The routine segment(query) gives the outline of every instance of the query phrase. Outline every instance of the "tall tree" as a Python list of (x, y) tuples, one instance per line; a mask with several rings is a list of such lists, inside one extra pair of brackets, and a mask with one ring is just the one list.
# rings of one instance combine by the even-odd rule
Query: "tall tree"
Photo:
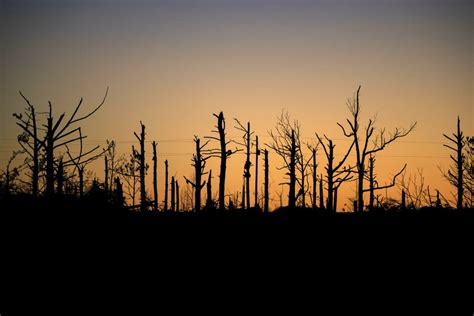
[(465, 164), (466, 158), (464, 152), (467, 142), (462, 130), (461, 129), (461, 121), (458, 115), (457, 126), (457, 131), (450, 136), (444, 134), (442, 135), (452, 143), (448, 144), (443, 145), (448, 148), (454, 152), (456, 156), (450, 155), (450, 157), (454, 164), (450, 168), (447, 173), (444, 173), (445, 178), (449, 181), (449, 183), (455, 187), (457, 192), (456, 203), (457, 209), (462, 209), (463, 205), (464, 185), (464, 174), (466, 163)]
[(334, 157), (335, 159), (334, 151), (335, 145), (332, 140), (325, 135), (324, 136), (327, 142), (327, 146), (321, 137), (317, 133), (316, 136), (324, 151), (326, 155), (327, 161), (327, 165), (325, 168), (327, 173), (326, 177), (327, 189), (327, 203), (326, 207), (328, 211), (336, 211), (335, 206), (334, 192), (339, 188), (341, 184), (347, 181), (351, 180), (352, 167), (347, 167), (343, 166), (348, 157), (351, 152), (354, 145), (354, 141), (351, 145), (341, 160), (336, 164), (334, 164)]
[[(48, 101), (49, 110), (47, 113), (46, 124), (43, 124), (44, 138), (38, 135), (37, 121), (33, 119), (34, 108), (28, 100), (22, 95), (29, 107), (30, 115), (27, 119), (18, 114), (13, 114), (17, 119), (17, 125), (21, 127), (24, 132), (33, 138), (33, 143), (44, 149), (46, 158), (46, 194), (50, 196), (54, 194), (55, 171), (58, 166), (58, 161), (55, 157), (55, 153), (66, 145), (74, 143), (87, 137), (82, 135), (80, 127), (75, 127), (76, 124), (86, 119), (95, 113), (105, 102), (108, 92), (108, 87), (103, 99), (98, 106), (86, 115), (80, 117), (76, 117), (84, 99), (81, 98), (73, 113), (67, 121), (63, 123), (66, 114), (62, 113), (57, 120), (54, 119), (52, 102)], [(38, 147), (33, 147), (33, 164), (35, 164), (35, 153)], [(33, 177), (34, 175), (36, 171), (33, 171)]]
[(364, 181), (366, 177), (366, 162), (369, 156), (383, 150), (397, 139), (405, 137), (413, 131), (416, 125), (416, 121), (407, 129), (394, 128), (396, 129), (387, 136), (384, 129), (381, 129), (378, 135), (374, 135), (375, 127), (375, 119), (370, 119), (366, 127), (361, 132), (360, 125), (360, 92), (361, 86), (359, 86), (353, 99), (349, 99), (347, 103), (351, 118), (346, 120), (348, 124), (348, 128), (345, 128), (342, 124), (338, 123), (344, 134), (348, 138), (353, 139), (355, 146), (356, 164), (358, 176), (357, 178), (358, 184), (357, 188), (358, 196), (357, 206), (360, 213), (364, 210)]
[(264, 169), (265, 175), (264, 182), (265, 180), (264, 187), (264, 212), (267, 213), (268, 213), (269, 209), (269, 170), (268, 155), (268, 151), (266, 148), (264, 151)]
[(153, 187), (154, 197), (153, 208), (156, 212), (158, 209), (158, 198), (157, 179), (157, 153), (156, 148), (157, 144), (154, 140), (152, 143), (153, 153)]
[(283, 161), (283, 166), (277, 169), (282, 170), (286, 170), (286, 178), (288, 182), (281, 183), (288, 185), (289, 189), (288, 198), (288, 208), (295, 208), (296, 204), (296, 162), (300, 159), (299, 155), (301, 154), (300, 147), (301, 147), (300, 136), (300, 125), (298, 121), (291, 122), (289, 114), (287, 112), (283, 112), (278, 119), (274, 132), (273, 130), (269, 133), (272, 140), (272, 143), (268, 145)]
[(206, 185), (206, 181), (202, 182), (202, 176), (206, 174), (205, 170), (206, 162), (210, 157), (203, 157), (202, 152), (206, 146), (210, 142), (208, 141), (201, 145), (201, 141), (198, 136), (194, 136), (195, 147), (196, 152), (193, 156), (192, 161), (192, 165), (195, 169), (194, 182), (185, 177), (186, 183), (191, 185), (194, 189), (195, 196), (194, 203), (196, 212), (199, 212), (201, 208), (201, 190)]
[(376, 161), (375, 157), (372, 153), (369, 157), (369, 171), (367, 176), (366, 174), (366, 179), (369, 183), (369, 189), (364, 189), (364, 193), (369, 191), (369, 210), (373, 210), (374, 208), (375, 196), (375, 192), (379, 190), (384, 190), (395, 186), (397, 177), (401, 175), (407, 167), (406, 163), (403, 168), (396, 174), (392, 178), (391, 183), (383, 185), (379, 184), (376, 178), (376, 174), (374, 172), (375, 161)]
[(244, 165), (244, 170), (243, 174), (245, 181), (245, 191), (244, 189), (245, 194), (242, 198), (245, 203), (243, 208), (250, 208), (250, 179), (251, 175), (250, 170), (252, 164), (250, 160), (251, 148), (251, 141), (250, 141), (252, 133), (250, 127), (250, 122), (248, 122), (246, 128), (238, 119), (234, 119), (237, 124), (235, 128), (244, 133), (242, 137), (244, 141), (240, 142), (234, 141), (238, 144), (246, 148), (246, 159)]
[(226, 177), (227, 159), (232, 155), (240, 150), (237, 149), (231, 150), (226, 147), (231, 141), (226, 140), (226, 135), (225, 128), (226, 128), (224, 115), (222, 111), (218, 114), (213, 114), (217, 119), (216, 130), (213, 130), (213, 132), (218, 134), (218, 137), (210, 136), (206, 136), (205, 138), (214, 140), (218, 141), (220, 145), (220, 149), (213, 149), (205, 150), (206, 155), (209, 157), (215, 157), (220, 158), (219, 190), (219, 207), (221, 210), (225, 209), (225, 185)]
[(138, 158), (139, 163), (140, 183), (140, 211), (146, 211), (147, 209), (146, 193), (145, 180), (146, 170), (149, 168), (145, 161), (145, 126), (140, 120), (141, 130), (140, 136), (134, 131), (135, 138), (136, 137), (140, 144), (140, 151), (135, 153)]

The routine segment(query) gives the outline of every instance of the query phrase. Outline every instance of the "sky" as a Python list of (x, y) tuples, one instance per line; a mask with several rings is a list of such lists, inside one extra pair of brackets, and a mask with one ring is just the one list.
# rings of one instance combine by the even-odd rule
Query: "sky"
[[(160, 174), (166, 158), (170, 163), (170, 172), (183, 182), (183, 176), (192, 177), (193, 135), (208, 136), (216, 123), (212, 113), (225, 112), (229, 138), (239, 138), (240, 134), (233, 126), (233, 118), (250, 122), (261, 143), (269, 143), (268, 131), (274, 128), (277, 116), (284, 110), (301, 123), (304, 142), (315, 141), (315, 132), (324, 133), (336, 141), (336, 154), (342, 154), (350, 144), (337, 125), (349, 116), (346, 103), (361, 84), (362, 126), (369, 118), (376, 117), (378, 127), (391, 130), (418, 122), (415, 132), (382, 152), (377, 159), (379, 180), (385, 182), (407, 162), (407, 176), (422, 168), (426, 183), (449, 196), (450, 187), (443, 179), (438, 168), (447, 169), (450, 151), (443, 147), (443, 133), (454, 132), (459, 114), (465, 135), (474, 135), (473, 96), (473, 4), (469, 1), (390, 0), (372, 1), (250, 1), (112, 1), (10, 1), (0, 0), (0, 169), (4, 167), (12, 150), (17, 149), (16, 136), (19, 132), (11, 113), (23, 111), (25, 104), (18, 93), (19, 89), (41, 110), (47, 109), (47, 102), (51, 101), (57, 116), (63, 112), (71, 113), (80, 98), (84, 97), (83, 114), (100, 102), (108, 86), (110, 90), (105, 106), (81, 126), (88, 137), (86, 145), (104, 144), (106, 139), (117, 141), (119, 151), (128, 155), (141, 119), (146, 126), (147, 140), (158, 140)], [(227, 190), (229, 194), (241, 189), (244, 155), (237, 155), (229, 160)], [(278, 199), (282, 174), (276, 169), (282, 162), (270, 152), (272, 198)], [(355, 193), (355, 182), (344, 185), (338, 204), (343, 206)], [(99, 178), (103, 177), (102, 162), (89, 165)], [(218, 160), (207, 164), (218, 175)], [(400, 191), (394, 188), (387, 193), (397, 198)], [(151, 160), (151, 145), (147, 144), (147, 158)]]

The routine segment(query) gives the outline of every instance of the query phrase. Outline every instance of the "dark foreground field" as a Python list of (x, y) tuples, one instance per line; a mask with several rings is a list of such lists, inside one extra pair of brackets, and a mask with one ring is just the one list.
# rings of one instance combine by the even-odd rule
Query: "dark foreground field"
[[(220, 311), (237, 310), (266, 296), (285, 304), (294, 295), (304, 307), (323, 300), (320, 294), (365, 299), (369, 305), (381, 299), (389, 310), (413, 303), (422, 308), (442, 306), (452, 311), (457, 309), (472, 310), (472, 288), (474, 217), (472, 210), (440, 210), (434, 209), (356, 214), (348, 213), (327, 214), (316, 210), (282, 209), (269, 214), (242, 210), (195, 213), (142, 213), (79, 202), (64, 201), (51, 206), (45, 201), (6, 202), (0, 213), (2, 261), (2, 290), (7, 294), (3, 297), (13, 312), (33, 303), (41, 310), (51, 310), (59, 301), (78, 308), (88, 301), (84, 297), (114, 305), (121, 296), (126, 303), (132, 297), (139, 297), (144, 304), (158, 301), (163, 305), (170, 297), (175, 301), (200, 298), (214, 307), (226, 302)], [(174, 304), (174, 309), (189, 308), (187, 304)], [(111, 303), (106, 298), (110, 293), (114, 298)], [(302, 307), (292, 303), (292, 309)]]

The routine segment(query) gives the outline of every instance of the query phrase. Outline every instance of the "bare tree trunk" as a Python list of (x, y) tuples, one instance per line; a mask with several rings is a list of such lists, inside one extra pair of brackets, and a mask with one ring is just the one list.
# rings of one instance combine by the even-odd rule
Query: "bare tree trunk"
[(50, 115), (47, 120), (47, 124), (46, 147), (45, 149), (46, 153), (46, 195), (50, 196), (54, 195), (54, 150), (53, 119), (51, 116), (51, 105), (50, 107)]
[(168, 160), (165, 160), (165, 189), (164, 206), (164, 211), (167, 211), (168, 209)]
[(296, 179), (296, 152), (297, 150), (294, 130), (292, 130), (291, 137), (291, 144), (290, 163), (289, 178), (290, 176), (289, 194), (288, 205), (290, 209), (294, 209), (296, 205), (295, 193)]
[(268, 213), (269, 209), (269, 172), (268, 155), (268, 151), (269, 150), (265, 149), (264, 154), (265, 176), (264, 195), (264, 212), (267, 213)]
[(219, 207), (221, 210), (225, 209), (225, 191), (226, 169), (227, 155), (225, 135), (225, 124), (223, 112), (220, 112), (218, 119), (218, 130), (220, 142), (221, 156), (220, 172), (219, 179)]
[(157, 156), (156, 147), (157, 143), (154, 141), (152, 142), (153, 152), (153, 184), (154, 200), (153, 207), (156, 212), (158, 209), (158, 199), (157, 180)]
[(375, 158), (371, 155), (369, 158), (369, 188), (370, 192), (369, 205), (369, 211), (373, 211), (375, 197), (374, 182), (374, 164)]
[(140, 210), (142, 211), (146, 211), (147, 207), (146, 197), (145, 178), (145, 125), (143, 125), (141, 121), (140, 123), (141, 127), (141, 133), (139, 137), (136, 133), (134, 133), (140, 144), (140, 153), (139, 157), (140, 161), (140, 167), (139, 171), (140, 177)]
[(82, 167), (78, 168), (79, 178), (79, 195), (82, 199), (84, 192), (84, 169), (85, 168)]
[(456, 146), (457, 152), (457, 209), (460, 210), (463, 208), (463, 203), (462, 205), (464, 192), (463, 193), (464, 188), (463, 177), (463, 149), (464, 145), (462, 132), (461, 131), (460, 123), (460, 119), (458, 116), (457, 129), (457, 148)]
[(320, 178), (320, 191), (319, 195), (320, 203), (320, 209), (323, 210), (325, 209), (324, 202), (324, 187), (323, 180), (323, 176), (321, 173)]
[(245, 174), (246, 194), (246, 209), (250, 208), (250, 168), (251, 164), (250, 159), (250, 122), (248, 122), (247, 127), (248, 132), (247, 135), (247, 149), (246, 153)]
[(58, 165), (57, 176), (57, 194), (59, 195), (63, 195), (64, 187), (64, 174), (63, 161), (61, 158)]
[(258, 136), (256, 136), (256, 143), (255, 162), (255, 190), (254, 194), (255, 198), (255, 202), (254, 207), (257, 208), (259, 207), (258, 198), (258, 158), (260, 154), (258, 139)]
[(331, 212), (333, 209), (333, 188), (334, 182), (333, 184), (334, 179), (333, 170), (334, 150), (334, 146), (332, 140), (331, 141), (330, 139), (329, 144), (328, 169), (327, 172), (328, 195), (327, 210)]
[(175, 179), (173, 175), (171, 178), (171, 211), (175, 212)]
[(316, 166), (317, 168), (316, 161), (316, 149), (313, 149), (312, 152), (313, 171), (312, 174), (312, 208), (315, 209), (316, 209), (316, 198), (317, 200), (316, 191), (317, 181), (316, 177), (317, 173)]
[(207, 187), (207, 195), (206, 206), (209, 208), (213, 206), (212, 193), (212, 170), (210, 170), (209, 173), (207, 184), (206, 189)]
[(106, 155), (104, 157), (104, 168), (105, 177), (104, 175), (105, 180), (104, 184), (105, 196), (108, 196), (108, 187), (109, 189), (108, 181), (109, 177), (108, 176), (108, 159)]
[(176, 189), (176, 210), (178, 213), (180, 209), (179, 204), (180, 201), (179, 196), (179, 187), (178, 180), (175, 181)]

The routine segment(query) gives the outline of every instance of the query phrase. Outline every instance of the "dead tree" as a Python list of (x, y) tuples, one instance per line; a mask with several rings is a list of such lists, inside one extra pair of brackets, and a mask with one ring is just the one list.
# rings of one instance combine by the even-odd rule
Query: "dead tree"
[(448, 145), (446, 144), (443, 145), (456, 153), (456, 156), (450, 155), (450, 157), (454, 164), (450, 168), (447, 173), (443, 173), (444, 177), (448, 180), (450, 184), (456, 188), (457, 195), (456, 200), (456, 205), (457, 209), (462, 209), (463, 205), (464, 185), (463, 176), (464, 178), (465, 160), (466, 160), (463, 152), (465, 147), (467, 143), (464, 135), (461, 129), (460, 119), (458, 116), (457, 125), (457, 132), (453, 133), (452, 137), (445, 134), (442, 135), (452, 143)]
[(132, 144), (131, 153), (128, 160), (122, 164), (117, 168), (116, 172), (123, 180), (126, 185), (128, 197), (132, 200), (132, 207), (135, 208), (136, 206), (136, 200), (137, 188), (139, 184), (139, 163), (136, 151)]
[(242, 137), (243, 141), (239, 142), (235, 141), (235, 143), (246, 148), (246, 160), (244, 164), (244, 170), (243, 174), (245, 181), (245, 193), (247, 194), (242, 197), (245, 203), (243, 208), (250, 208), (250, 179), (251, 175), (250, 170), (252, 164), (250, 160), (251, 148), (251, 141), (250, 141), (252, 133), (250, 127), (250, 122), (247, 123), (247, 127), (244, 127), (242, 123), (238, 119), (234, 119), (237, 125), (234, 127), (238, 130), (244, 133)]
[(175, 212), (175, 178), (173, 175), (171, 178), (171, 211)]
[(399, 177), (403, 173), (406, 168), (406, 163), (404, 166), (398, 173), (393, 176), (391, 183), (384, 185), (379, 185), (379, 184), (374, 173), (375, 160), (376, 161), (375, 157), (372, 153), (369, 157), (369, 171), (366, 179), (369, 183), (369, 188), (364, 190), (364, 192), (369, 192), (369, 210), (373, 210), (374, 206), (375, 198), (375, 191), (387, 189), (395, 186), (398, 175)]
[(178, 213), (180, 209), (179, 204), (180, 200), (179, 185), (177, 178), (175, 182), (176, 190), (176, 210)]
[(156, 147), (157, 143), (154, 141), (152, 142), (153, 152), (153, 187), (154, 197), (153, 208), (156, 212), (158, 209), (158, 199), (157, 180), (157, 156)]
[(109, 187), (108, 180), (109, 175), (109, 171), (108, 166), (109, 168), (108, 157), (106, 156), (104, 156), (104, 168), (105, 166), (104, 173), (104, 184), (105, 196), (108, 196)]
[(134, 131), (135, 138), (136, 137), (140, 144), (140, 153), (136, 152), (139, 161), (140, 183), (140, 210), (145, 212), (147, 208), (146, 193), (145, 180), (146, 170), (148, 166), (145, 161), (145, 126), (140, 120), (141, 130), (140, 136)]
[(17, 120), (16, 124), (22, 128), (23, 132), (18, 137), (18, 143), (31, 159), (31, 165), (29, 165), (31, 172), (31, 186), (32, 194), (35, 198), (38, 195), (40, 167), (40, 160), (41, 150), (44, 145), (44, 140), (39, 136), (39, 132), (44, 131), (44, 128), (39, 127), (37, 115), (35, 108), (25, 96), (24, 96), (20, 90), (19, 93), (28, 106), (25, 110), (23, 114), (12, 114)]
[(260, 154), (259, 144), (258, 140), (258, 136), (256, 136), (255, 145), (256, 150), (255, 151), (255, 190), (254, 194), (255, 198), (255, 202), (254, 206), (255, 208), (259, 208), (258, 197), (258, 158)]
[(289, 186), (288, 201), (288, 208), (295, 208), (296, 204), (296, 162), (300, 159), (299, 155), (301, 154), (300, 147), (301, 147), (300, 138), (300, 126), (297, 120), (292, 123), (288, 113), (282, 113), (280, 117), (278, 118), (275, 130), (269, 132), (272, 142), (268, 147), (269, 147), (277, 153), (283, 161), (283, 166), (277, 169), (281, 170), (285, 169), (288, 182), (282, 183), (280, 184), (285, 184)]
[(164, 203), (164, 211), (168, 211), (168, 160), (165, 160), (165, 186)]
[(6, 196), (10, 195), (11, 192), (14, 187), (13, 183), (20, 174), (21, 169), (25, 168), (25, 164), (11, 168), (14, 162), (17, 157), (25, 152), (24, 150), (16, 150), (18, 151), (13, 151), (7, 163), (5, 171), (2, 171), (0, 175), (1, 182), (0, 182), (3, 187), (2, 193)]
[(327, 173), (326, 177), (327, 189), (328, 196), (327, 197), (327, 204), (326, 206), (328, 211), (336, 211), (334, 203), (334, 191), (338, 189), (343, 183), (352, 179), (351, 173), (352, 169), (351, 167), (343, 167), (346, 160), (351, 152), (354, 145), (354, 141), (351, 145), (345, 154), (340, 162), (334, 165), (334, 157), (335, 159), (334, 151), (335, 145), (331, 139), (329, 139), (325, 134), (324, 137), (328, 143), (327, 146), (322, 139), (317, 133), (316, 136), (324, 151), (327, 159), (327, 165), (325, 168)]
[[(385, 129), (381, 129), (378, 135), (373, 139), (375, 128), (375, 119), (370, 119), (363, 132), (360, 129), (360, 105), (359, 98), (361, 85), (357, 90), (356, 95), (353, 99), (349, 99), (347, 103), (351, 118), (346, 120), (349, 126), (347, 130), (342, 124), (338, 123), (344, 134), (348, 138), (353, 139), (355, 146), (356, 164), (358, 176), (357, 178), (358, 184), (357, 188), (358, 196), (358, 211), (362, 212), (364, 209), (363, 195), (365, 191), (364, 188), (364, 183), (366, 172), (366, 161), (369, 156), (383, 150), (397, 139), (405, 137), (413, 131), (416, 125), (416, 122), (411, 125), (408, 129), (402, 129), (396, 128), (388, 137), (385, 133)], [(371, 144), (369, 148), (369, 143)]]
[(206, 186), (207, 190), (207, 197), (206, 204), (206, 208), (214, 208), (214, 203), (212, 197), (212, 170), (210, 170)]
[[(38, 124), (34, 118), (30, 109), (31, 118), (25, 120), (22, 115), (14, 114), (18, 121), (17, 125), (21, 127), (26, 134), (33, 138), (33, 142), (39, 145), (44, 150), (46, 158), (46, 195), (51, 196), (54, 194), (55, 169), (57, 169), (57, 163), (54, 152), (68, 144), (74, 143), (87, 137), (82, 135), (80, 127), (74, 127), (74, 125), (81, 121), (86, 119), (95, 113), (105, 102), (108, 92), (108, 87), (102, 101), (92, 112), (81, 117), (75, 118), (84, 100), (81, 98), (73, 113), (66, 122), (62, 124), (66, 114), (63, 112), (55, 122), (53, 115), (52, 102), (48, 101), (49, 110), (47, 114), (47, 124), (43, 124), (45, 134), (43, 138), (38, 135), (37, 131), (38, 129), (33, 126)], [(34, 108), (28, 100), (24, 98), (31, 110)], [(33, 156), (37, 148), (33, 147)]]
[(201, 210), (201, 191), (207, 181), (202, 182), (202, 176), (206, 174), (205, 170), (206, 162), (210, 157), (209, 156), (205, 157), (202, 154), (202, 152), (209, 141), (201, 145), (200, 139), (198, 136), (194, 136), (194, 140), (196, 149), (196, 153), (193, 156), (192, 161), (192, 165), (195, 169), (194, 182), (185, 177), (186, 183), (190, 184), (194, 189), (195, 197), (194, 199), (195, 211), (198, 212)]
[(319, 192), (320, 191), (319, 197), (320, 201), (319, 200), (320, 208), (321, 210), (325, 209), (324, 202), (324, 187), (323, 180), (323, 176), (321, 173), (320, 178)]
[(312, 194), (311, 198), (312, 202), (312, 209), (316, 209), (316, 204), (317, 196), (316, 192), (317, 182), (317, 164), (316, 160), (317, 148), (315, 147), (311, 147), (313, 148), (310, 148), (312, 155)]
[(66, 153), (69, 159), (64, 163), (64, 167), (74, 166), (73, 177), (77, 171), (79, 179), (79, 196), (82, 198), (84, 194), (84, 174), (86, 166), (90, 163), (94, 161), (103, 155), (105, 159), (105, 187), (106, 193), (108, 190), (107, 182), (108, 176), (108, 160), (104, 153), (108, 152), (114, 145), (115, 147), (115, 142), (107, 142), (107, 148), (103, 148), (101, 151), (97, 152), (100, 146), (98, 145), (90, 150), (84, 152), (83, 145), (83, 138), (79, 138), (79, 153), (75, 156), (72, 155), (70, 149), (68, 145), (66, 145)]
[(227, 149), (227, 145), (232, 141), (227, 141), (226, 138), (225, 128), (226, 128), (223, 112), (220, 112), (219, 115), (213, 114), (217, 119), (217, 123), (216, 128), (213, 132), (218, 134), (218, 137), (210, 136), (206, 136), (205, 138), (214, 140), (218, 141), (220, 145), (220, 149), (213, 149), (205, 150), (205, 154), (210, 157), (220, 158), (220, 164), (219, 187), (219, 209), (225, 209), (225, 183), (226, 177), (227, 159), (232, 155), (238, 151), (240, 151), (238, 148), (233, 150)]
[(264, 169), (265, 175), (264, 194), (264, 212), (267, 213), (268, 213), (269, 209), (269, 170), (268, 155), (268, 151), (266, 148), (264, 151)]

